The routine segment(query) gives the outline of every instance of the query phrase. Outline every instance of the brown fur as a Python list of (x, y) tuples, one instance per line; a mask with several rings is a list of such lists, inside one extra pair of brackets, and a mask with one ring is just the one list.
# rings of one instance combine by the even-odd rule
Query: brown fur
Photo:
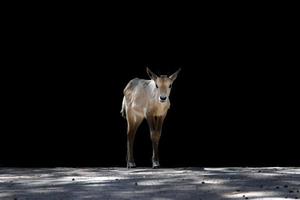
[(127, 119), (127, 168), (135, 167), (133, 156), (133, 145), (136, 132), (144, 118), (147, 120), (150, 130), (150, 136), (152, 141), (153, 151), (153, 155), (152, 160), (153, 164), (153, 168), (159, 167), (158, 148), (159, 142), (161, 135), (162, 126), (168, 110), (170, 106), (169, 98), (168, 97), (170, 93), (172, 83), (176, 78), (180, 70), (168, 77), (167, 75), (158, 76), (151, 71), (147, 67), (147, 72), (152, 80), (148, 80), (140, 79), (136, 78), (131, 80), (126, 86), (123, 92), (124, 96), (122, 104), (122, 108), (121, 112), (123, 117)]

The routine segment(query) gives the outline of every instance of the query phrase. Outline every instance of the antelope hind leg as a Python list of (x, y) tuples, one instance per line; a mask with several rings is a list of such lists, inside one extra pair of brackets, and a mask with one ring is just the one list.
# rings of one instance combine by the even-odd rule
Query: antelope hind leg
[(134, 141), (136, 133), (136, 132), (141, 123), (143, 119), (144, 118), (135, 118), (135, 120), (132, 120), (132, 117), (128, 117), (127, 119), (128, 121), (127, 126), (128, 124), (127, 137), (127, 168), (135, 168), (136, 166), (135, 161), (134, 163), (133, 150)]

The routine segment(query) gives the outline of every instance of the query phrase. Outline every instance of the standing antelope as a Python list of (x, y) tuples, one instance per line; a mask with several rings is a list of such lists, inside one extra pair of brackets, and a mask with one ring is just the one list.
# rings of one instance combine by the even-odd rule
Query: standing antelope
[(127, 118), (127, 168), (133, 168), (136, 166), (134, 161), (133, 154), (133, 145), (136, 132), (139, 126), (145, 117), (147, 121), (150, 129), (150, 135), (151, 137), (153, 150), (152, 165), (153, 168), (157, 168), (161, 165), (159, 164), (158, 151), (158, 146), (161, 134), (162, 126), (168, 110), (170, 105), (169, 97), (172, 85), (178, 74), (180, 69), (170, 76), (163, 75), (159, 76), (154, 73), (147, 67), (146, 70), (151, 80), (147, 80), (136, 78), (133, 79), (128, 83), (123, 92), (124, 94), (122, 105), (121, 113), (123, 117)]

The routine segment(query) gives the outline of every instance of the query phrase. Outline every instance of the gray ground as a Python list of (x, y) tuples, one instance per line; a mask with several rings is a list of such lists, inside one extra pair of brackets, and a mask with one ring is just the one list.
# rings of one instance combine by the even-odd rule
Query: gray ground
[(191, 199), (195, 200), (239, 199), (263, 199), (267, 200), (292, 199), (300, 198), (300, 168), (278, 168), (174, 168), (162, 169), (140, 168), (128, 170), (125, 168), (35, 168), (31, 169), (17, 168), (0, 168), (0, 199), (19, 200), (62, 200), (95, 199), (103, 200), (108, 199), (136, 199), (167, 200), (176, 199), (180, 200)]

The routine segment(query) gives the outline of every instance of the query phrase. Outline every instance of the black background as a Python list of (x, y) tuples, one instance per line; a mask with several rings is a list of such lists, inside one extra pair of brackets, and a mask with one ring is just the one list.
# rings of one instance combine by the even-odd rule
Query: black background
[[(288, 52), (283, 38), (268, 18), (254, 22), (248, 19), (237, 21), (239, 15), (229, 19), (220, 17), (212, 21), (212, 16), (204, 16), (196, 24), (181, 22), (181, 26), (171, 25), (169, 20), (163, 22), (166, 26), (157, 27), (147, 24), (145, 28), (132, 29), (128, 26), (118, 26), (125, 23), (104, 23), (89, 24), (85, 21), (65, 21), (52, 25), (46, 19), (41, 23), (27, 23), (14, 24), (15, 28), (5, 37), (8, 44), (4, 48), (4, 56), (2, 79), (2, 111), (0, 155), (0, 165), (5, 166), (126, 166), (126, 122), (120, 115), (122, 92), (128, 81), (135, 77), (148, 78), (144, 67), (148, 65), (156, 74), (170, 74), (182, 67), (171, 93), (171, 106), (163, 128), (160, 146), (160, 158), (162, 167), (187, 166), (287, 166), (300, 165), (299, 154), (299, 147), (296, 136), (299, 132), (297, 115), (298, 93), (296, 73), (287, 67), (295, 65), (289, 63), (292, 52)], [(138, 131), (135, 146), (135, 158), (138, 166), (151, 166), (151, 144), (147, 124), (143, 123)]]
[[(237, 62), (234, 57), (217, 62), (207, 59), (202, 62), (187, 64), (147, 64), (153, 71), (159, 74), (171, 74), (181, 66), (182, 70), (173, 86), (170, 98), (171, 106), (164, 125), (160, 146), (161, 164), (166, 167), (177, 166), (264, 166), (299, 165), (297, 140), (294, 135), (296, 120), (293, 114), (295, 94), (288, 87), (289, 83), (285, 73), (274, 68), (255, 67), (241, 58), (238, 62), (243, 62), (244, 66), (233, 64), (229, 65), (225, 62)], [(7, 166), (125, 166), (126, 148), (126, 121), (120, 115), (123, 89), (129, 80), (135, 77), (148, 78), (145, 69), (146, 63), (96, 63), (94, 67), (44, 68), (39, 71), (26, 69), (13, 72), (14, 76), (6, 86), (7, 90), (4, 119), (4, 128), (2, 132), (1, 159), (1, 164)], [(138, 166), (151, 166), (151, 144), (147, 125), (144, 121), (138, 132), (135, 145), (135, 158)]]

